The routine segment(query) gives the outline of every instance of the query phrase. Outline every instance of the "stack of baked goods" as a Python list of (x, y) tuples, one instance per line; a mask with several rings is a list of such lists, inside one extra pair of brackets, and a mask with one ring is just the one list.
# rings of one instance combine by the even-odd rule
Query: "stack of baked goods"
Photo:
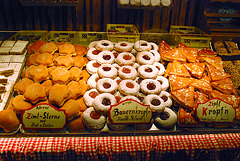
[(227, 56), (240, 55), (240, 51), (238, 47), (237, 43), (231, 40), (227, 40), (229, 41), (218, 41), (212, 42), (212, 46), (215, 51), (220, 55), (223, 56)]
[[(67, 43), (55, 43), (51, 42), (47, 43), (42, 41), (37, 42), (28, 47), (28, 57), (26, 61), (26, 67), (21, 76), (21, 80), (15, 84), (14, 88), (15, 94), (8, 106), (7, 110), (11, 110), (15, 112), (16, 115), (20, 115), (25, 109), (28, 109), (37, 104), (42, 103), (48, 103), (58, 108), (65, 110), (67, 117), (67, 127), (73, 132), (84, 130), (84, 127), (82, 123), (82, 112), (86, 110), (87, 107), (83, 101), (83, 96), (88, 89), (87, 80), (90, 75), (82, 68), (87, 64), (88, 60), (84, 56), (87, 52), (87, 48), (81, 45), (74, 45)], [(14, 117), (16, 123), (18, 118)]]
[(152, 127), (153, 123), (159, 128), (170, 129), (174, 126), (177, 120), (177, 115), (169, 108), (172, 104), (171, 95), (167, 91), (169, 87), (169, 81), (163, 76), (165, 72), (165, 67), (159, 62), (161, 57), (158, 51), (158, 46), (154, 43), (149, 42), (142, 40), (138, 41), (133, 44), (123, 41), (114, 44), (107, 40), (103, 40), (99, 41), (95, 41), (89, 44), (89, 49), (86, 57), (90, 60), (86, 66), (87, 72), (91, 75), (87, 82), (90, 88), (83, 96), (85, 104), (90, 108), (83, 112), (83, 122), (86, 127), (91, 130), (101, 130), (107, 124), (108, 128), (114, 130), (122, 130), (131, 125), (113, 124), (108, 120), (108, 111), (111, 105), (113, 105), (128, 99), (134, 100), (146, 105), (149, 105), (152, 110), (153, 118), (152, 122), (145, 124), (136, 124), (134, 128), (142, 130), (148, 130)]
[[(162, 41), (159, 46), (161, 46), (159, 50), (162, 57), (162, 61), (168, 62), (167, 68), (164, 76), (169, 79), (171, 93), (172, 97), (176, 103), (179, 108), (178, 115), (178, 122), (180, 126), (194, 127), (199, 126), (205, 126), (205, 124), (200, 122), (197, 118), (196, 114), (195, 109), (199, 103), (204, 103), (210, 99), (217, 98), (227, 103), (232, 105), (236, 110), (236, 115), (237, 117), (237, 112), (240, 105), (240, 98), (235, 88), (231, 79), (231, 75), (225, 72), (223, 67), (223, 63), (221, 57), (216, 56), (217, 54), (210, 50), (206, 49), (199, 50), (192, 48), (180, 43), (177, 48), (172, 49), (166, 42)], [(236, 117), (236, 121), (240, 118)]]

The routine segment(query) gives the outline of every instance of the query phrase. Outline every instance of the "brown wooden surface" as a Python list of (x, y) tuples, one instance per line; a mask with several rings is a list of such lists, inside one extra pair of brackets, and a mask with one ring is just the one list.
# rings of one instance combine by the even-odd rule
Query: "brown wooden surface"
[(195, 0), (173, 0), (173, 4), (169, 7), (147, 7), (121, 8), (118, 4), (117, 0), (79, 0), (78, 4), (73, 6), (55, 5), (37, 5), (32, 5), (28, 3), (28, 6), (22, 5), (19, 0), (0, 0), (0, 30), (4, 31), (5, 30), (57, 30), (62, 31), (66, 30), (88, 31), (106, 31), (106, 24), (112, 23), (127, 24), (135, 24), (140, 32), (152, 29), (163, 29), (168, 31), (171, 25), (194, 25), (193, 23), (194, 15), (198, 15), (194, 12), (195, 4)]

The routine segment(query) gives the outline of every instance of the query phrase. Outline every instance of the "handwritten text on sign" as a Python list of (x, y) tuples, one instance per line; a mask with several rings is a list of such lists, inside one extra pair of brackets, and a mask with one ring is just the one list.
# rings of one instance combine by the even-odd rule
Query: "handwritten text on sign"
[(114, 124), (126, 124), (143, 123), (150, 123), (150, 122), (152, 118), (152, 112), (149, 106), (141, 104), (136, 101), (132, 100), (127, 100), (125, 101), (119, 103), (121, 104), (113, 105), (112, 105), (109, 111), (109, 117), (110, 121)]
[(235, 110), (232, 105), (230, 105), (226, 103), (225, 102), (218, 99), (212, 99), (203, 104), (198, 104), (197, 109), (196, 107), (197, 117), (198, 117), (200, 121), (205, 122), (233, 122), (233, 121), (235, 117)]
[(22, 121), (24, 129), (31, 129), (48, 130), (55, 129), (53, 130), (59, 129), (63, 129), (66, 123), (66, 115), (64, 110), (60, 110), (48, 104), (39, 104), (29, 109), (24, 111), (24, 112), (22, 115)]

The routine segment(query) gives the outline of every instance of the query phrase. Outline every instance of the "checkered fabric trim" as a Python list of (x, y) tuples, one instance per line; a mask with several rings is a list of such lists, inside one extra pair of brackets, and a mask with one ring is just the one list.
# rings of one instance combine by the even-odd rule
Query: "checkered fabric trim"
[[(134, 156), (139, 156), (139, 153), (143, 153), (148, 161), (151, 152), (156, 152), (160, 156), (167, 152), (171, 152), (175, 153), (182, 150), (188, 155), (194, 157), (195, 153), (200, 149), (203, 149), (209, 151), (220, 151), (224, 149), (232, 149), (240, 147), (240, 134), (207, 134), (205, 135), (186, 135), (152, 136), (133, 136), (129, 137), (125, 136), (121, 137), (37, 137), (15, 138), (0, 138), (0, 154), (4, 154), (9, 151), (17, 158), (26, 157), (26, 156), (34, 158), (43, 157), (48, 160), (55, 159), (63, 159), (66, 157), (72, 156), (74, 161), (78, 157), (82, 158), (87, 157), (81, 154), (87, 154), (98, 161), (99, 154), (102, 155), (110, 160), (115, 160), (112, 158), (113, 154), (121, 156), (126, 152)], [(47, 155), (48, 153), (52, 153), (56, 154), (54, 159)]]

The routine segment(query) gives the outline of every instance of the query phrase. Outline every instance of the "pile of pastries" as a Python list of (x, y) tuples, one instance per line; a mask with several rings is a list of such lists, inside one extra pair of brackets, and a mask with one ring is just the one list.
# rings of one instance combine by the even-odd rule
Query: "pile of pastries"
[(160, 44), (160, 51), (163, 62), (168, 62), (166, 71), (164, 76), (169, 79), (171, 93), (172, 97), (176, 103), (179, 107), (178, 116), (178, 122), (180, 126), (194, 127), (199, 126), (206, 126), (198, 121), (195, 109), (199, 103), (204, 103), (208, 100), (212, 98), (217, 98), (227, 103), (232, 105), (236, 110), (236, 121), (240, 120), (239, 119), (239, 114), (240, 98), (237, 92), (231, 79), (231, 75), (225, 72), (222, 59), (214, 52), (212, 50), (206, 49), (199, 50), (192, 48), (180, 43), (177, 48), (173, 49), (165, 42), (163, 40)]

